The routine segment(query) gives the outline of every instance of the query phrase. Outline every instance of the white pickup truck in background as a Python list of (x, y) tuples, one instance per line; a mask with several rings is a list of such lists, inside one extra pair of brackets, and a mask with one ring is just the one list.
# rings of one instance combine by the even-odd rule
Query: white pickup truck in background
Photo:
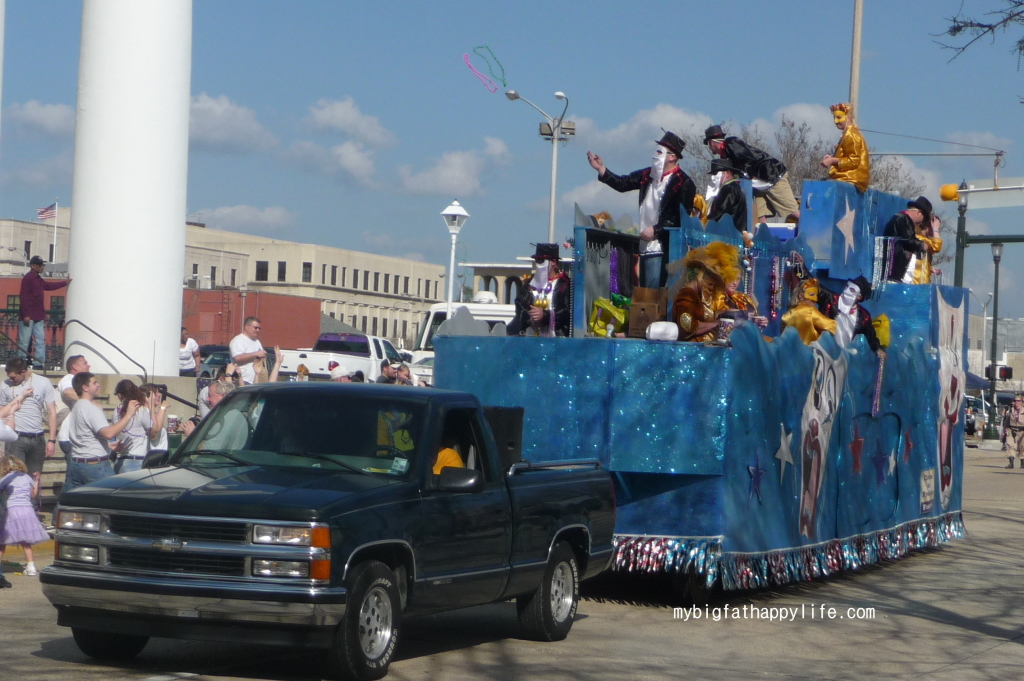
[(401, 362), (402, 358), (391, 342), (385, 339), (358, 333), (326, 333), (320, 335), (312, 349), (281, 350), (284, 359), (279, 376), (284, 380), (288, 380), (297, 375), (299, 366), (304, 365), (308, 371), (310, 380), (329, 380), (331, 371), (339, 365), (344, 367), (347, 373), (362, 371), (367, 382), (374, 382), (380, 375), (380, 367), (382, 359), (387, 359), (392, 362)]

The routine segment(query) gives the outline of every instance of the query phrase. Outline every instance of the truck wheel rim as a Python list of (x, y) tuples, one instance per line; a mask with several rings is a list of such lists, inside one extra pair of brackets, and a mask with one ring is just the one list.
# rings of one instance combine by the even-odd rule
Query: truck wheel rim
[(552, 575), (550, 593), (552, 616), (555, 622), (563, 622), (568, 616), (571, 610), (574, 598), (572, 571), (567, 563), (561, 562), (555, 568)]
[(375, 587), (366, 594), (361, 604), (359, 620), (359, 639), (362, 651), (367, 658), (373, 660), (383, 655), (390, 641), (392, 634), (392, 611), (390, 599), (386, 591), (380, 587)]

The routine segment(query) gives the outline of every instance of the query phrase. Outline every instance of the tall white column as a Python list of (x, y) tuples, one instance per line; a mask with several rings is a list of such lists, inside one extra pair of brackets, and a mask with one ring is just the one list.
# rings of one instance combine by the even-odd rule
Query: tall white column
[[(177, 376), (185, 231), (191, 60), (192, 0), (83, 0), (72, 202), (73, 218), (69, 259), (68, 320), (80, 320), (123, 350), (153, 376)], [(112, 346), (75, 322), (66, 327), (65, 355), (85, 354), (96, 373), (139, 373), (139, 369)]]

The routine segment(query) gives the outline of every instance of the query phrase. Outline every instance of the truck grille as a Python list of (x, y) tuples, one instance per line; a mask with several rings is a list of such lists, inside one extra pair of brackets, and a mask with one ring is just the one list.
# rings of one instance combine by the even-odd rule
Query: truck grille
[(245, 576), (245, 557), (187, 553), (171, 553), (142, 549), (111, 547), (107, 551), (109, 566), (147, 571), (225, 576)]
[(173, 538), (185, 541), (199, 541), (243, 543), (247, 540), (247, 527), (245, 523), (172, 519), (155, 517), (111, 514), (109, 521), (109, 531), (122, 536), (150, 539)]

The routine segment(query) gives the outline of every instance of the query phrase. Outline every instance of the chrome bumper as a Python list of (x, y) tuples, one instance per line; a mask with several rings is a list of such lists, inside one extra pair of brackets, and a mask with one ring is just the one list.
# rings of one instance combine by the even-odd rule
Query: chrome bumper
[(248, 584), (218, 582), (214, 580), (178, 579), (97, 573), (51, 566), (41, 572), (42, 593), (57, 608), (70, 607), (126, 614), (175, 618), (182, 622), (240, 622), (256, 624), (300, 625), (310, 627), (335, 626), (341, 621), (346, 609), (346, 590), (342, 588), (318, 588), (260, 583)]

